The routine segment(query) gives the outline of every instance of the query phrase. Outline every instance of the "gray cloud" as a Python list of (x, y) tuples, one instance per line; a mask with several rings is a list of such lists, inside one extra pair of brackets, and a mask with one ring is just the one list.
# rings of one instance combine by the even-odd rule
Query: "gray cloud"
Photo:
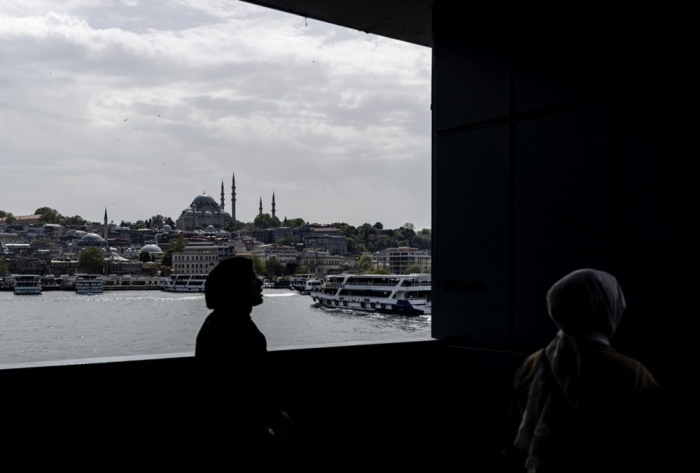
[(111, 221), (145, 219), (159, 213), (174, 218), (202, 191), (218, 199), (222, 180), (230, 207), (230, 178), (236, 172), (238, 218), (252, 222), (262, 197), (264, 210), (269, 213), (271, 196), (275, 191), (278, 216), (324, 223), (341, 221), (356, 225), (380, 221), (391, 229), (411, 221), (418, 229), (430, 226), (430, 50), (236, 2), (143, 2), (87, 1), (55, 2), (32, 1), (0, 7), (0, 131), (3, 184), (0, 188), (0, 209), (22, 216), (46, 205), (63, 213), (100, 221), (106, 205)]

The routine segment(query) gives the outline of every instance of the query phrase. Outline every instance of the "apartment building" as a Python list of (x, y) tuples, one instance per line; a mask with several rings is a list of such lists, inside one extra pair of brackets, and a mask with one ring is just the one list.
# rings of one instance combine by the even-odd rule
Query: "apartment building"
[(373, 256), (376, 262), (377, 266), (385, 269), (391, 273), (396, 274), (403, 274), (407, 272), (407, 269), (413, 266), (419, 266), (422, 272), (430, 272), (431, 264), (431, 255), (427, 251), (409, 247), (399, 247), (395, 248), (389, 248), (375, 253)]
[(208, 243), (191, 243), (184, 248), (182, 252), (173, 253), (172, 258), (172, 264), (173, 272), (179, 274), (207, 274), (219, 263), (219, 250), (218, 246)]

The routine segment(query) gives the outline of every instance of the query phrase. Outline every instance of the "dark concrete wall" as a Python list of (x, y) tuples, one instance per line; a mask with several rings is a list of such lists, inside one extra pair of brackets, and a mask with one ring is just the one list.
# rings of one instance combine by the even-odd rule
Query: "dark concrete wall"
[[(27, 463), (37, 467), (82, 466), (132, 466), (166, 468), (195, 466), (203, 459), (194, 449), (202, 435), (194, 429), (200, 408), (193, 382), (193, 358), (188, 356), (119, 360), (69, 365), (21, 367), (0, 370), (0, 400), (5, 408), (2, 420), (3, 459), (9, 464)], [(332, 470), (354, 466), (381, 465), (406, 468), (418, 461), (431, 461), (435, 450), (442, 450), (453, 434), (451, 429), (459, 419), (450, 413), (455, 397), (466, 398), (446, 380), (448, 346), (435, 341), (329, 347), (272, 351), (271, 356), (278, 382), (279, 398), (294, 422), (294, 445), (289, 463), (306, 469)], [(226, 436), (226, 425), (221, 425), (221, 435)], [(236, 456), (235, 444), (231, 446), (232, 459)]]
[[(692, 229), (698, 201), (698, 80), (689, 24), (682, 12), (640, 11), (623, 15), (572, 5), (549, 11), (473, 8), (464, 11), (449, 2), (437, 1), (433, 13), (433, 282), (434, 286), (433, 335), (464, 347), (489, 347), (496, 353), (511, 353), (513, 365), (478, 388), (498, 395), (520, 356), (546, 344), (557, 331), (546, 313), (545, 294), (554, 281), (576, 268), (591, 267), (608, 271), (619, 277), (629, 308), (612, 345), (644, 362), (663, 385), (669, 398), (672, 427), (682, 457), (693, 442), (681, 430), (695, 431), (699, 417), (690, 380), (697, 377), (696, 330), (689, 325), (697, 287), (698, 237)], [(497, 402), (478, 407), (483, 427), (499, 415), (502, 406)], [(671, 25), (664, 35), (651, 33), (664, 25)], [(486, 355), (483, 366), (494, 364)]]

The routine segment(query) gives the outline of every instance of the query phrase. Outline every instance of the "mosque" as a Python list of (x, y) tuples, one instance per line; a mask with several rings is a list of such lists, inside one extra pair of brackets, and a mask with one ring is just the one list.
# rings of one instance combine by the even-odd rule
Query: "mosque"
[[(236, 197), (235, 174), (233, 174), (231, 188), (231, 213), (225, 211), (225, 203), (224, 182), (221, 183), (220, 201), (218, 204), (212, 196), (203, 193), (195, 197), (190, 206), (184, 209), (176, 221), (176, 228), (180, 230), (190, 230), (198, 227), (205, 227), (212, 226), (216, 229), (226, 229), (231, 223), (236, 221)], [(272, 201), (272, 216), (275, 217), (275, 198), (273, 192)], [(262, 215), (262, 200), (261, 198), (259, 211)]]

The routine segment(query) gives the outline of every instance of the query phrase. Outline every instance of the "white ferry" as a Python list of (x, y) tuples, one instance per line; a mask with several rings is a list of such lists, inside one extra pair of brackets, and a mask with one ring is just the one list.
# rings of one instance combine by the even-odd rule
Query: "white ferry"
[(309, 295), (323, 307), (341, 308), (343, 309), (401, 315), (431, 315), (431, 297), (432, 287), (430, 274), (415, 273), (405, 275), (391, 274), (387, 275), (377, 274), (351, 274), (327, 275), (319, 287), (310, 291)]
[(74, 283), (74, 287), (76, 294), (84, 294), (88, 295), (93, 294), (100, 294), (104, 292), (104, 280), (102, 275), (98, 274), (89, 274), (84, 273), (80, 274), (77, 274)]
[(308, 275), (299, 275), (294, 277), (293, 277), (290, 283), (290, 288), (296, 291), (301, 294), (305, 295), (309, 295), (311, 291), (319, 289), (324, 280), (313, 277)]
[(204, 292), (204, 285), (208, 274), (172, 274), (162, 285), (160, 288), (168, 292)]
[(23, 274), (14, 276), (14, 294), (19, 295), (25, 295), (40, 294), (42, 293), (41, 276), (34, 274)]

